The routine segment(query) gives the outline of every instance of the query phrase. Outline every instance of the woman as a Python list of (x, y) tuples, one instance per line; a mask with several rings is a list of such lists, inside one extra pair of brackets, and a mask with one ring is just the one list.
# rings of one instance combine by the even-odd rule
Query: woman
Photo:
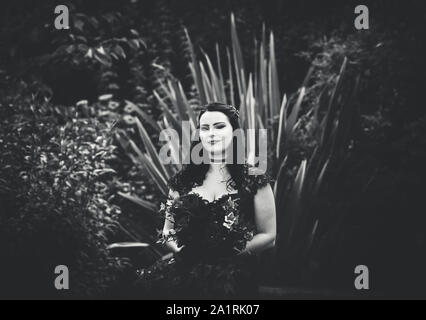
[[(275, 245), (276, 229), (275, 201), (268, 173), (260, 174), (245, 161), (238, 163), (238, 154), (242, 152), (233, 133), (240, 128), (239, 121), (239, 113), (234, 107), (220, 103), (210, 103), (204, 107), (198, 116), (197, 129), (200, 137), (191, 143), (190, 156), (190, 163), (172, 177), (169, 182), (169, 196), (166, 203), (162, 203), (160, 213), (164, 214), (165, 220), (161, 241), (168, 245), (174, 253), (173, 259), (159, 261), (149, 268), (142, 271), (137, 286), (145, 290), (147, 298), (237, 299), (250, 298), (254, 299), (258, 297), (257, 254)], [(202, 144), (201, 155), (205, 161), (195, 165), (193, 159), (193, 150), (198, 143)]]

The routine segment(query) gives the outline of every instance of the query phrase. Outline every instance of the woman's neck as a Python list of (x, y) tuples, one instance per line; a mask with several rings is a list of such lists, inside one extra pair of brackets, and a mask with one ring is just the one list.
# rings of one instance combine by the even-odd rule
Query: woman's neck
[(222, 162), (216, 163), (211, 162), (210, 165), (210, 169), (209, 171), (213, 173), (217, 173), (222, 172), (226, 169), (226, 163), (220, 163)]
[(211, 157), (209, 163), (209, 172), (215, 175), (223, 176), (226, 175), (227, 170), (226, 163), (222, 157)]
[(209, 159), (209, 167), (210, 165), (209, 171), (210, 173), (217, 174), (220, 176), (226, 176), (228, 172), (227, 167), (227, 163), (226, 158), (227, 160), (226, 154), (227, 156), (226, 150), (225, 150), (221, 152), (211, 153)]

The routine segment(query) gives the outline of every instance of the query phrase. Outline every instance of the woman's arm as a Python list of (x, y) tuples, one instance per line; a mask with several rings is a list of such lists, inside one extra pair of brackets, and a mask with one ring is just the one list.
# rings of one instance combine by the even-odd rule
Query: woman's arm
[[(173, 219), (170, 214), (166, 211), (166, 215), (163, 230), (163, 237), (164, 237), (168, 236), (170, 232), (174, 227)], [(168, 240), (165, 244), (171, 250), (176, 253), (180, 251), (183, 247), (178, 247), (176, 241), (172, 240)], [(169, 192), (169, 197), (168, 197), (166, 206), (167, 206), (171, 205), (172, 199), (176, 199), (179, 197), (179, 193), (170, 189)]]
[(247, 242), (246, 247), (240, 254), (257, 254), (271, 247), (275, 246), (276, 234), (276, 215), (275, 198), (271, 187), (268, 183), (265, 187), (259, 188), (254, 198), (254, 203), (255, 221), (257, 229), (257, 232), (251, 240)]

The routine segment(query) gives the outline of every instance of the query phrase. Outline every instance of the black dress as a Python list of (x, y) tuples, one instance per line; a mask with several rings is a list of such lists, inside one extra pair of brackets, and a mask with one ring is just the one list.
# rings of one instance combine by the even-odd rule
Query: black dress
[[(245, 163), (243, 180), (236, 193), (226, 194), (211, 202), (203, 198), (199, 194), (190, 192), (193, 186), (183, 186), (179, 172), (172, 177), (169, 182), (169, 187), (179, 192), (180, 197), (176, 200), (171, 199), (161, 204), (160, 212), (166, 215), (172, 213), (174, 218), (174, 228), (175, 232), (172, 236), (179, 246), (184, 245), (183, 249), (168, 259), (158, 261), (149, 267), (138, 271), (139, 275), (135, 285), (141, 298), (156, 299), (258, 299), (259, 276), (258, 269), (259, 261), (256, 255), (237, 254), (236, 248), (242, 250), (246, 244), (256, 233), (254, 215), (253, 198), (259, 188), (271, 182), (271, 178), (268, 173), (254, 174), (256, 170)], [(160, 241), (167, 241), (163, 237)]]

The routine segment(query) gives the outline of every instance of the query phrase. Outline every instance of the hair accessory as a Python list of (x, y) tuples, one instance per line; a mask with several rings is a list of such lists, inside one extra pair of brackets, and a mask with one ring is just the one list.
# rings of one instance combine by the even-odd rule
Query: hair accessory
[[(227, 106), (230, 110), (232, 114), (238, 118), (240, 117), (240, 114), (238, 109), (237, 109), (232, 105), (227, 105), (222, 104), (222, 106)], [(195, 108), (194, 106), (194, 111), (197, 112), (205, 111), (207, 110), (206, 106), (196, 106)]]
[(240, 113), (239, 112), (234, 106), (230, 105), (230, 107), (232, 111), (237, 117), (238, 118), (240, 117)]

